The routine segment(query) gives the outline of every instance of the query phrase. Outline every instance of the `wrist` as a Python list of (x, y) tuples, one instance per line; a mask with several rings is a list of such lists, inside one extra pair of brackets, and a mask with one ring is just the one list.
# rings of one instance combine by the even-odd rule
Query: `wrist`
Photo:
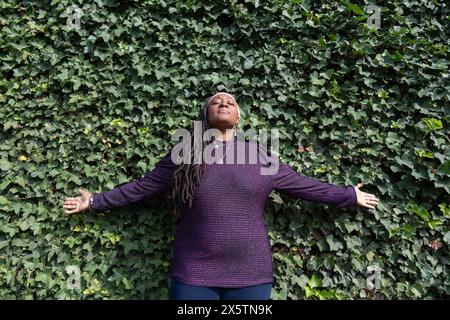
[(92, 193), (89, 197), (88, 202), (88, 208), (90, 211), (94, 211), (93, 204), (93, 195)]

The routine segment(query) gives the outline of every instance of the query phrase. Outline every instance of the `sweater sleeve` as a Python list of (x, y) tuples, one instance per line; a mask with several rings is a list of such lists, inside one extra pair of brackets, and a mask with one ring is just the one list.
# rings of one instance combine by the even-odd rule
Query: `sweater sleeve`
[(93, 193), (93, 202), (92, 207), (95, 211), (100, 212), (107, 211), (119, 207), (124, 207), (130, 204), (142, 202), (167, 190), (173, 177), (173, 173), (178, 166), (171, 161), (171, 151), (169, 153), (157, 162), (154, 169), (148, 172), (141, 178), (131, 182), (118, 186), (111, 190), (103, 192)]
[(346, 207), (352, 207), (357, 205), (357, 199), (356, 192), (353, 186), (340, 186), (327, 183), (316, 179), (301, 175), (293, 169), (290, 165), (280, 162), (279, 163), (279, 169), (276, 173), (272, 175), (272, 185), (273, 189), (290, 195), (299, 198), (306, 200), (334, 205), (339, 208)]

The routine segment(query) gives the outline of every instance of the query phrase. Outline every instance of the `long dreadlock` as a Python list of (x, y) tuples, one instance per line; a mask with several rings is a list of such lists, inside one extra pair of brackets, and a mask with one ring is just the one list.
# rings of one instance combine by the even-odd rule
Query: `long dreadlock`
[[(176, 215), (177, 209), (180, 211), (184, 204), (188, 203), (191, 208), (196, 186), (201, 182), (204, 170), (204, 164), (202, 160), (200, 164), (194, 164), (194, 155), (198, 152), (199, 144), (195, 143), (194, 130), (194, 126), (190, 131), (191, 149), (195, 151), (191, 153), (191, 159), (190, 163), (181, 163), (175, 171), (168, 197), (170, 203), (172, 207), (172, 213)], [(205, 101), (202, 108), (199, 113), (197, 119), (198, 120), (202, 121), (200, 136), (203, 137), (206, 130), (210, 129), (208, 122), (208, 106), (212, 96), (210, 96)], [(204, 141), (202, 137), (201, 142), (201, 151), (212, 141)]]

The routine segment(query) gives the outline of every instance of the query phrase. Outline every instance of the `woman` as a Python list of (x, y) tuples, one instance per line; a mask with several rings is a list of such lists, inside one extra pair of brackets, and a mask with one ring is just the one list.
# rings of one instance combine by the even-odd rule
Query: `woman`
[[(233, 96), (224, 92), (219, 92), (206, 99), (198, 118), (202, 124), (202, 133), (211, 128), (218, 129), (220, 134), (211, 141), (201, 141), (202, 151), (212, 143), (221, 156), (219, 160), (223, 160), (230, 149), (236, 160), (239, 144), (245, 148), (245, 163), (219, 161), (209, 164), (195, 162), (175, 164), (170, 152), (157, 163), (154, 169), (140, 179), (117, 187), (109, 191), (94, 193), (80, 188), (81, 197), (66, 198), (63, 206), (67, 214), (76, 214), (90, 209), (95, 212), (101, 212), (146, 200), (167, 190), (173, 208), (181, 213), (175, 236), (173, 259), (171, 267), (170, 299), (269, 299), (273, 282), (271, 249), (263, 217), (265, 204), (271, 192), (276, 190), (301, 199), (331, 204), (339, 208), (359, 205), (368, 208), (375, 208), (380, 200), (373, 195), (360, 191), (361, 183), (356, 186), (338, 186), (300, 175), (290, 166), (280, 162), (276, 174), (262, 175), (260, 169), (271, 161), (279, 159), (272, 156), (258, 158), (257, 164), (249, 162), (247, 156), (254, 143), (236, 138), (236, 126), (240, 117), (239, 107)], [(195, 151), (190, 156), (193, 161)], [(258, 146), (258, 153), (263, 152)]]

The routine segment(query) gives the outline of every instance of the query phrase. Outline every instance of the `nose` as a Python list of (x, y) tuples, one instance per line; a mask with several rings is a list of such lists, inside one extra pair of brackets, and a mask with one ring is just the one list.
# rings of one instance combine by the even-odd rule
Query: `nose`
[(228, 108), (228, 104), (227, 104), (226, 100), (220, 100), (220, 102), (218, 106), (218, 108), (224, 107)]

